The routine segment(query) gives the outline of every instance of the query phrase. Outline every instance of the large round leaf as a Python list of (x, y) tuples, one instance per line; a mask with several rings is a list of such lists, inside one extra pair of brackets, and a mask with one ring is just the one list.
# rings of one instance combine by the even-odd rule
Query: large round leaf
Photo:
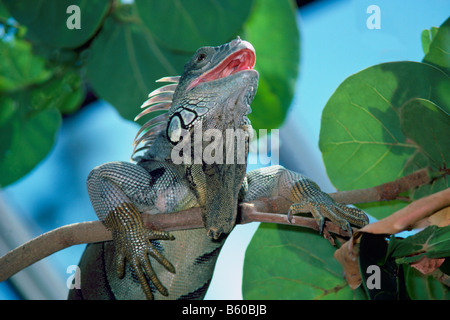
[(158, 1), (136, 0), (136, 5), (141, 19), (147, 26), (158, 40), (170, 49), (192, 52), (203, 46), (220, 45), (230, 40), (230, 37), (234, 36), (248, 17), (253, 1), (249, 0), (244, 1), (238, 0), (224, 0), (220, 1), (210, 0), (204, 0), (200, 2), (197, 0), (170, 0)]
[(164, 76), (171, 76), (180, 75), (189, 56), (173, 53), (159, 46), (150, 32), (137, 19), (131, 11), (131, 7), (123, 7), (120, 12), (116, 12), (117, 16), (107, 18), (101, 32), (92, 43), (90, 55), (87, 65), (87, 77), (98, 96), (112, 104), (124, 118), (131, 120), (140, 112), (139, 106), (144, 102), (148, 94), (158, 86), (154, 81)]
[(323, 111), (319, 145), (322, 152), (328, 175), (337, 189), (344, 190), (373, 186), (396, 179), (404, 174), (405, 162), (416, 152), (417, 146), (408, 141), (400, 128), (399, 109), (404, 103), (412, 98), (423, 98), (431, 100), (440, 106), (445, 106), (450, 109), (450, 98), (447, 91), (450, 87), (450, 79), (440, 70), (427, 64), (412, 62), (396, 62), (377, 65), (366, 69), (346, 79), (338, 88), (328, 101)]
[[(38, 112), (34, 112), (24, 113), (20, 110), (9, 116), (7, 122), (0, 127), (0, 136), (2, 137), (0, 145), (0, 186), (3, 187), (15, 181), (23, 176), (33, 168), (46, 156), (53, 146), (55, 139), (61, 123), (61, 116), (58, 110), (52, 108)], [(0, 101), (0, 109), (9, 105), (22, 102), (14, 102), (8, 97), (3, 97)]]
[(251, 240), (245, 255), (243, 281), (243, 298), (249, 299), (366, 299), (361, 287), (354, 291), (350, 289), (346, 281), (343, 277), (343, 271), (341, 266), (333, 256), (334, 248), (320, 235), (312, 231), (299, 229), (298, 227), (279, 226), (272, 224), (262, 224)]
[[(13, 17), (28, 28), (28, 32), (33, 36), (38, 38), (45, 43), (57, 47), (73, 48), (80, 46), (92, 37), (99, 27), (106, 14), (111, 3), (109, 0), (83, 0), (79, 1), (67, 0), (3, 0), (4, 4), (6, 5)], [(72, 18), (79, 18), (72, 15), (79, 15), (76, 12), (68, 9), (72, 5), (78, 6), (79, 10), (80, 29), (72, 29), (68, 27), (68, 19), (71, 26)]]
[[(394, 62), (373, 66), (351, 76), (342, 83), (328, 101), (323, 111), (319, 143), (328, 175), (338, 190), (347, 190), (370, 187), (394, 180), (410, 172), (407, 164), (417, 155), (418, 146), (406, 138), (400, 125), (400, 106), (414, 98), (428, 99), (441, 106), (443, 110), (450, 111), (450, 79), (444, 72), (428, 64), (412, 62)], [(358, 205), (375, 217), (382, 218), (403, 207), (406, 203), (398, 200), (387, 202)]]

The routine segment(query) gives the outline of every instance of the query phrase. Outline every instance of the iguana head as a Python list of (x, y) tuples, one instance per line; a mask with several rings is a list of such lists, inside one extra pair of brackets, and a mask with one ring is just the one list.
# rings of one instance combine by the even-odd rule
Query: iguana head
[(203, 47), (199, 49), (185, 66), (183, 74), (175, 91), (172, 104), (169, 110), (169, 120), (167, 130), (167, 138), (173, 143), (179, 143), (181, 129), (189, 129), (200, 119), (203, 123), (203, 131), (209, 128), (224, 129), (240, 128), (249, 123), (246, 115), (251, 111), (250, 104), (255, 94), (258, 80), (258, 74), (253, 68), (255, 64), (255, 52), (253, 47), (249, 42), (238, 39), (217, 47)]
[[(238, 195), (246, 170), (246, 160), (252, 129), (247, 115), (251, 112), (250, 104), (256, 92), (258, 81), (258, 72), (253, 69), (255, 64), (255, 51), (252, 44), (239, 38), (217, 47), (201, 47), (186, 64), (181, 77), (169, 77), (159, 80), (173, 83), (153, 91), (142, 107), (148, 107), (138, 117), (154, 111), (167, 110), (167, 112), (147, 122), (138, 134), (148, 129), (135, 143), (146, 142), (144, 148), (148, 148), (153, 144), (148, 153), (149, 158), (156, 159), (162, 155), (163, 159), (174, 162), (168, 155), (181, 144), (189, 143), (189, 153), (196, 153), (196, 132), (200, 131), (202, 151), (200, 162), (195, 162), (196, 154), (190, 159), (194, 162), (180, 166), (196, 195), (202, 210), (204, 223), (209, 236), (215, 239), (230, 232), (234, 226), (237, 210)], [(226, 129), (242, 132), (246, 144), (239, 147), (233, 146), (233, 164), (228, 161), (220, 163), (216, 162), (212, 163), (204, 159), (209, 142), (203, 137), (212, 129), (220, 133), (220, 138), (214, 137), (214, 142), (222, 141), (222, 145), (213, 153), (224, 152), (229, 141), (235, 141), (235, 136), (226, 139)], [(238, 152), (244, 153), (244, 162), (238, 164), (235, 157)]]
[[(200, 120), (210, 127), (216, 128), (220, 127), (235, 128), (249, 123), (247, 116), (251, 111), (250, 104), (256, 92), (258, 81), (258, 72), (253, 69), (255, 64), (255, 50), (249, 42), (243, 40), (239, 38), (217, 47), (201, 47), (186, 64), (182, 76), (166, 77), (156, 82), (169, 82), (173, 83), (157, 89), (149, 94), (149, 98), (140, 108), (147, 108), (137, 116), (135, 120), (147, 114), (164, 110), (169, 111), (151, 119), (139, 131), (134, 142), (136, 146), (143, 142), (146, 144), (139, 150), (148, 149), (159, 134), (165, 130), (167, 139), (173, 144), (179, 143), (183, 130), (190, 130), (196, 122)], [(145, 134), (139, 136), (146, 130)]]

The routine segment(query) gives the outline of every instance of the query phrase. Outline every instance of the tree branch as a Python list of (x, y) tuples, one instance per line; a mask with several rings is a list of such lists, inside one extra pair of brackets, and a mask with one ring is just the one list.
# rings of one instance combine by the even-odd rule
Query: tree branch
[[(0, 258), (0, 283), (24, 268), (56, 252), (73, 245), (106, 241), (112, 240), (111, 232), (106, 229), (100, 221), (91, 221), (72, 224), (58, 228), (43, 234), (27, 242)], [(262, 198), (249, 203), (241, 203), (237, 223), (242, 224), (253, 222), (261, 222), (286, 224), (310, 228), (318, 231), (319, 229), (314, 219), (306, 217), (295, 216), (292, 222), (288, 222), (286, 214), (279, 214), (287, 212), (292, 202), (282, 197), (275, 197), (271, 198)], [(370, 202), (395, 199), (400, 193), (430, 182), (427, 169), (423, 169), (395, 181), (371, 188), (340, 192), (329, 194), (336, 201), (346, 204)], [(143, 214), (144, 224), (151, 229), (170, 231), (204, 228), (199, 207), (182, 211), (168, 214)], [(329, 221), (325, 222), (324, 235), (330, 242), (334, 243), (330, 233), (333, 233), (342, 237), (349, 237), (348, 233)]]
[(383, 201), (394, 200), (398, 198), (400, 194), (407, 191), (425, 184), (428, 184), (431, 180), (428, 168), (424, 168), (391, 182), (386, 183), (370, 188), (346, 191), (330, 194), (336, 201), (346, 204), (352, 204)]

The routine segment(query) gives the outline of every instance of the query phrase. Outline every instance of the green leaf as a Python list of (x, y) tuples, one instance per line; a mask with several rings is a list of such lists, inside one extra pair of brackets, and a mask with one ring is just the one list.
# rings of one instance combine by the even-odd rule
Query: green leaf
[(79, 74), (69, 68), (65, 68), (61, 76), (57, 76), (43, 83), (21, 90), (0, 97), (0, 144), (0, 170), (2, 174), (0, 178), (0, 185), (5, 186), (24, 176), (36, 166), (50, 151), (55, 141), (61, 122), (61, 112), (68, 113), (75, 111), (83, 101), (84, 91), (81, 86), (81, 80)]
[(79, 74), (75, 71), (69, 68), (66, 68), (61, 76), (55, 77), (43, 84), (36, 90), (31, 91), (31, 102), (34, 109), (57, 108), (62, 114), (69, 114), (76, 111), (83, 101), (85, 93), (82, 87), (82, 82)]
[[(14, 18), (27, 27), (31, 37), (39, 38), (43, 43), (57, 47), (72, 48), (79, 47), (90, 39), (99, 28), (112, 2), (108, 0), (84, 0), (80, 1), (66, 0), (2, 0)], [(67, 23), (72, 21), (71, 17), (75, 14), (71, 11), (67, 12), (68, 7), (72, 5), (77, 5), (80, 10), (80, 29), (69, 29)]]
[[(400, 107), (412, 98), (423, 98), (434, 102), (447, 112), (450, 108), (450, 78), (438, 69), (427, 64), (412, 62), (396, 62), (382, 64), (370, 67), (349, 77), (341, 84), (330, 98), (323, 110), (319, 145), (329, 177), (338, 190), (348, 190), (373, 186), (397, 179), (405, 174), (406, 163), (414, 156), (418, 149), (417, 145), (408, 141), (401, 129), (399, 114)], [(363, 205), (364, 209), (372, 207), (369, 213), (379, 218), (389, 215), (393, 210), (385, 207), (386, 203)], [(397, 210), (399, 205), (398, 200), (395, 204)]]
[(154, 82), (163, 76), (172, 76), (181, 74), (183, 67), (189, 56), (174, 53), (160, 46), (150, 32), (139, 21), (133, 11), (131, 6), (121, 6), (114, 17), (108, 17), (101, 31), (91, 45), (91, 51), (87, 63), (87, 77), (97, 95), (112, 104), (125, 119), (133, 120), (140, 111), (139, 107), (143, 103), (150, 92), (159, 86)]
[(0, 18), (6, 20), (10, 17), (10, 15), (6, 7), (3, 3), (4, 2), (0, 2)]
[(430, 30), (426, 29), (422, 31), (421, 36), (422, 48), (424, 52), (425, 56), (429, 51), (429, 49), (430, 45), (436, 34), (439, 29), (440, 28), (434, 27), (433, 26)]
[(252, 13), (243, 30), (245, 39), (251, 42), (256, 51), (256, 64), (255, 68), (260, 73), (258, 91), (252, 104), (253, 113), (249, 115), (253, 127), (257, 130), (261, 128), (268, 129), (279, 127), (283, 122), (288, 112), (295, 89), (295, 85), (298, 75), (300, 48), (300, 38), (296, 20), (296, 10), (292, 2), (287, 0), (256, 0)]
[(403, 265), (405, 272), (406, 285), (409, 297), (414, 300), (450, 300), (450, 289), (435, 279), (430, 275), (424, 275), (414, 268), (407, 265)]
[(172, 0), (158, 1), (136, 0), (136, 5), (139, 14), (143, 22), (148, 28), (159, 42), (170, 49), (188, 52), (192, 52), (203, 46), (220, 45), (228, 41), (235, 35), (249, 15), (254, 0), (240, 1), (242, 0), (224, 0), (220, 1), (208, 0), (202, 0), (200, 6), (198, 0)]
[[(401, 128), (407, 138), (413, 143), (417, 145), (417, 151), (406, 164), (406, 171), (411, 172), (425, 167), (429, 167), (436, 172), (445, 172), (445, 168), (450, 161), (450, 150), (447, 146), (448, 142), (448, 136), (450, 132), (450, 115), (435, 104), (428, 100), (415, 98), (408, 101), (401, 107), (400, 112)], [(437, 192), (449, 187), (448, 177), (443, 175), (433, 180), (432, 184), (421, 186), (418, 190), (414, 190), (413, 200), (429, 194)]]
[(40, 57), (33, 54), (32, 51), (31, 45), (25, 41), (19, 39), (15, 39), (7, 42), (0, 40), (0, 91), (9, 91), (18, 90), (32, 84), (40, 83), (50, 78), (51, 74), (52, 73), (45, 68), (45, 61)]
[(391, 256), (398, 259), (403, 258), (397, 262), (399, 263), (409, 263), (417, 261), (424, 256), (431, 258), (441, 258), (450, 257), (450, 226), (442, 227), (438, 227), (433, 225), (426, 228), (420, 232), (404, 239), (398, 238), (392, 235), (389, 243), (387, 255)]
[(450, 115), (432, 102), (425, 99), (415, 98), (408, 101), (401, 107), (400, 112), (401, 127), (404, 134), (418, 145), (419, 152), (423, 153), (425, 157), (429, 159), (429, 166), (441, 167), (446, 163), (450, 163), (450, 151), (447, 147), (448, 135), (450, 132)]
[(426, 228), (420, 232), (404, 239), (398, 238), (391, 236), (386, 256), (395, 258), (396, 262), (403, 265), (405, 272), (406, 284), (408, 293), (411, 299), (450, 299), (450, 294), (449, 288), (445, 286), (435, 279), (430, 275), (424, 275), (408, 265), (419, 260), (424, 257), (433, 258), (446, 258), (450, 257), (450, 226), (442, 227), (438, 227), (433, 225)]
[(262, 224), (253, 237), (247, 249), (244, 262), (243, 291), (244, 299), (365, 299), (363, 289), (351, 290), (342, 275), (342, 266), (333, 258), (334, 248), (322, 236), (314, 232), (293, 227)]
[(450, 75), (450, 17), (440, 26), (436, 34), (432, 39), (429, 49), (424, 58), (423, 61), (424, 62), (432, 64), (440, 68)]
[(431, 31), (427, 29), (426, 29), (422, 31), (421, 36), (422, 48), (425, 55), (427, 54), (429, 50), (429, 46), (431, 42)]
[[(61, 116), (58, 110), (52, 108), (37, 112), (33, 112), (23, 113), (19, 108), (9, 119), (7, 123), (0, 126), (0, 136), (2, 136), (0, 147), (0, 173), (0, 186), (3, 187), (13, 182), (22, 177), (31, 170), (46, 156), (53, 146), (58, 131), (61, 123)], [(0, 99), (0, 109), (12, 102), (7, 97)]]
[(1, 104), (0, 113), (0, 126), (2, 126), (8, 122), (14, 114), (16, 110), (15, 102), (14, 101), (11, 97), (7, 96), (0, 96), (0, 106)]
[(9, 149), (10, 149), (12, 141), (12, 135), (11, 124), (17, 109), (15, 101), (9, 96), (0, 96), (0, 136), (2, 137), (0, 140), (0, 159), (6, 156)]

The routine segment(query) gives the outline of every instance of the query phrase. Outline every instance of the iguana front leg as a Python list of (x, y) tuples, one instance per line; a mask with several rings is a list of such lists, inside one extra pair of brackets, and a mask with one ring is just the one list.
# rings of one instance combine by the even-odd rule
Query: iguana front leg
[(138, 207), (152, 207), (152, 201), (149, 196), (152, 192), (152, 178), (148, 172), (141, 167), (130, 163), (122, 162), (112, 162), (97, 167), (92, 170), (87, 180), (88, 191), (91, 202), (98, 217), (112, 233), (115, 249), (115, 259), (118, 277), (123, 278), (125, 271), (125, 262), (129, 263), (139, 281), (147, 299), (152, 299), (153, 295), (147, 280), (147, 276), (160, 293), (164, 295), (168, 294), (166, 288), (161, 284), (152, 268), (148, 254), (160, 263), (169, 271), (174, 273), (175, 269), (153, 245), (149, 240), (173, 240), (174, 238), (166, 232), (150, 230), (144, 227), (141, 213)]
[(360, 209), (348, 207), (336, 202), (327, 194), (321, 191), (319, 187), (312, 181), (304, 176), (295, 172), (290, 171), (281, 166), (273, 166), (255, 170), (248, 172), (241, 191), (243, 196), (243, 201), (251, 201), (263, 197), (281, 196), (293, 202), (289, 210), (288, 219), (291, 219), (293, 214), (307, 212), (311, 213), (319, 226), (320, 232), (322, 232), (325, 220), (327, 218), (345, 230), (352, 232), (350, 224), (361, 227), (368, 223), (368, 217)]

